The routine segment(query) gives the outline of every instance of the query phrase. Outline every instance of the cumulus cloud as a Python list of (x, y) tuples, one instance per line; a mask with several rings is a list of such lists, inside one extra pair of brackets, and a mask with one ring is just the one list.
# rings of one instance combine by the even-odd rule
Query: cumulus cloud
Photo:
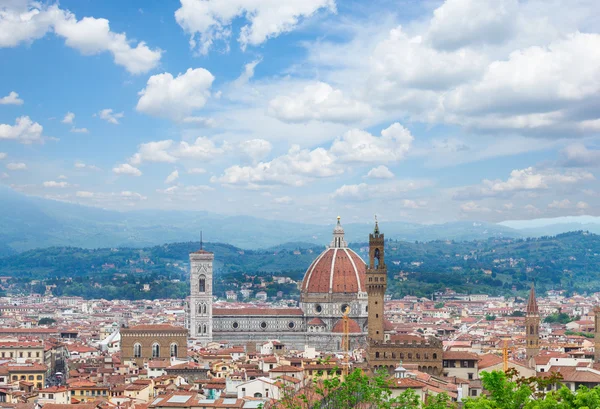
[(44, 36), (48, 32), (52, 30), (58, 36), (64, 38), (66, 45), (77, 50), (85, 55), (91, 55), (107, 52), (113, 55), (114, 62), (133, 74), (145, 73), (157, 66), (161, 58), (162, 50), (158, 49), (151, 49), (143, 42), (139, 42), (134, 48), (124, 33), (115, 33), (110, 30), (109, 21), (102, 18), (85, 17), (79, 21), (70, 11), (60, 9), (57, 5), (48, 6), (41, 3), (24, 1), (9, 3), (0, 8), (0, 47), (14, 47), (24, 42), (29, 43)]
[(216, 145), (213, 141), (206, 137), (199, 137), (191, 143), (186, 141), (176, 143), (172, 140), (166, 140), (150, 142), (139, 145), (138, 150), (129, 160), (130, 164), (136, 166), (144, 162), (170, 163), (174, 163), (181, 159), (212, 160), (230, 149), (230, 146), (226, 143), (221, 144), (221, 146)]
[(489, 197), (504, 195), (520, 191), (531, 191), (547, 189), (551, 186), (564, 184), (569, 185), (594, 180), (594, 175), (586, 171), (570, 171), (562, 173), (553, 169), (538, 170), (532, 167), (522, 169), (516, 169), (511, 172), (509, 177), (506, 181), (500, 180), (483, 180), (482, 185), (459, 190), (454, 197), (456, 199), (461, 199)]
[(277, 1), (247, 0), (229, 0), (225, 2), (214, 0), (181, 0), (181, 6), (175, 13), (176, 21), (190, 37), (190, 48), (197, 48), (200, 53), (207, 54), (215, 41), (228, 41), (232, 31), (232, 21), (241, 17), (249, 23), (242, 26), (238, 38), (241, 48), (245, 49), (247, 45), (260, 45), (268, 39), (293, 30), (301, 19), (309, 17), (321, 9), (335, 12), (335, 0), (287, 0), (284, 7)]
[(312, 150), (302, 149), (297, 145), (293, 145), (287, 153), (268, 162), (261, 162), (254, 166), (243, 166), (235, 165), (226, 169), (221, 177), (212, 177), (210, 182), (219, 182), (226, 185), (243, 185), (251, 187), (272, 184), (282, 184), (299, 186), (314, 178), (328, 177), (341, 174), (344, 170), (335, 163), (335, 159), (326, 149), (318, 148)]
[(77, 169), (85, 169), (94, 171), (98, 171), (102, 170), (98, 167), (94, 165), (85, 164), (84, 162), (77, 161), (76, 163), (75, 161), (74, 167)]
[(359, 121), (371, 115), (371, 109), (367, 104), (346, 97), (341, 90), (332, 88), (329, 84), (322, 82), (316, 82), (305, 87), (302, 92), (288, 96), (279, 96), (271, 100), (269, 104), (269, 114), (285, 122), (296, 123), (305, 122), (313, 120), (331, 122), (349, 123)]
[(169, 174), (165, 180), (166, 185), (167, 184), (170, 184), (174, 182), (179, 178), (179, 174), (178, 170), (176, 170)]
[(381, 165), (371, 169), (366, 176), (367, 178), (376, 179), (390, 179), (394, 177), (394, 175), (385, 165)]
[(24, 144), (30, 144), (36, 142), (42, 142), (42, 137), (43, 127), (38, 123), (33, 121), (27, 116), (22, 116), (17, 118), (14, 125), (4, 124), (0, 124), (0, 140), (15, 140)]
[(583, 143), (575, 143), (568, 146), (561, 152), (564, 166), (573, 167), (595, 167), (600, 166), (600, 150), (596, 149), (588, 149)]
[(124, 117), (124, 113), (122, 112), (119, 113), (113, 112), (113, 109), (102, 109), (97, 115), (99, 116), (98, 117), (112, 124), (119, 124), (119, 119)]
[(572, 205), (569, 199), (564, 199), (562, 200), (555, 200), (551, 202), (553, 203), (548, 204), (548, 208), (565, 209), (570, 208)]
[(25, 102), (21, 99), (20, 100), (18, 93), (11, 91), (7, 96), (0, 98), (0, 105), (21, 105)]
[(86, 128), (80, 128), (72, 127), (70, 130), (70, 132), (75, 133), (89, 133), (89, 130)]
[(117, 166), (113, 168), (113, 172), (116, 174), (130, 175), (135, 176), (141, 176), (142, 172), (137, 168), (129, 164), (125, 163)]
[(27, 170), (27, 165), (24, 163), (8, 163), (6, 166), (6, 168), (13, 171), (20, 170)]
[(94, 197), (94, 193), (89, 191), (77, 191), (76, 194), (77, 197), (84, 198), (90, 198)]
[[(331, 197), (334, 199), (342, 201), (355, 201), (357, 202), (370, 200), (374, 198), (379, 199), (392, 199), (399, 198), (407, 192), (424, 188), (430, 186), (431, 182), (427, 180), (397, 180), (397, 181), (372, 185), (367, 183), (353, 184), (346, 184), (335, 190)], [(412, 201), (417, 205), (421, 202)], [(411, 206), (404, 206), (409, 208)]]
[(277, 204), (282, 204), (287, 205), (292, 203), (293, 201), (293, 199), (289, 196), (284, 196), (282, 197), (278, 197), (273, 199), (273, 202)]
[(330, 151), (342, 161), (346, 162), (379, 163), (384, 163), (402, 160), (410, 148), (414, 139), (409, 130), (398, 123), (394, 123), (389, 127), (381, 131), (381, 137), (375, 136), (365, 131), (357, 129), (351, 130), (335, 140), (332, 145)]
[(454, 50), (468, 45), (491, 44), (498, 44), (504, 42), (515, 34), (517, 20), (518, 4), (517, 0), (446, 0), (440, 7), (435, 10), (427, 34), (427, 38), (435, 48), (446, 50)]
[(254, 72), (256, 67), (262, 60), (258, 59), (244, 65), (244, 70), (240, 76), (231, 83), (235, 87), (241, 87), (247, 84), (250, 79), (254, 76)]
[(52, 181), (45, 181), (44, 183), (43, 181), (43, 186), (49, 188), (65, 188), (70, 186), (67, 182), (61, 181), (62, 182)]
[(492, 211), (489, 208), (482, 206), (478, 204), (473, 201), (469, 201), (460, 205), (460, 210), (463, 212), (467, 213), (482, 212), (486, 213)]
[(73, 124), (74, 122), (75, 114), (71, 112), (67, 112), (67, 113), (61, 122), (65, 124)]
[(264, 158), (271, 152), (272, 147), (271, 143), (263, 139), (253, 139), (251, 140), (245, 141), (239, 144), (240, 150), (254, 161), (257, 161)]
[(6, 158), (7, 156), (8, 155), (4, 152), (0, 152), (0, 160), (2, 160)]
[(164, 117), (180, 121), (189, 116), (193, 112), (205, 106), (206, 102), (210, 95), (210, 89), (214, 80), (214, 76), (207, 70), (203, 68), (194, 69), (190, 68), (184, 74), (180, 74), (175, 78), (169, 73), (163, 73), (152, 76), (148, 79), (146, 87), (139, 93), (140, 97), (136, 107), (137, 111), (148, 114), (153, 116)]

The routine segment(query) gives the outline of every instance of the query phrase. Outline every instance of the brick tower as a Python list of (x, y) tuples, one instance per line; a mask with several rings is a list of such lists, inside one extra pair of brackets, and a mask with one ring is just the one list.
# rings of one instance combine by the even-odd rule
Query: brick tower
[(600, 362), (600, 307), (595, 307), (594, 310), (595, 323), (594, 340), (594, 362)]
[(387, 270), (384, 259), (384, 234), (380, 233), (377, 221), (376, 219), (375, 224), (374, 232), (369, 235), (369, 263), (366, 271), (368, 300), (368, 332), (369, 342), (374, 341), (378, 343), (383, 343), (384, 339), (384, 295), (386, 291), (387, 283)]
[(534, 285), (532, 284), (527, 305), (525, 322), (526, 332), (526, 354), (528, 361), (539, 353), (539, 337), (540, 317), (535, 292)]

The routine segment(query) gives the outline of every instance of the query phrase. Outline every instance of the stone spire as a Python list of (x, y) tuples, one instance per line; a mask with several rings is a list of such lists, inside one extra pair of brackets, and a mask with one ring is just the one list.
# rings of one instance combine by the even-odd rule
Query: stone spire
[(528, 360), (530, 360), (538, 354), (540, 349), (539, 342), (540, 338), (539, 334), (540, 320), (540, 316), (535, 293), (534, 284), (532, 284), (526, 311), (525, 323), (526, 341), (526, 355)]
[(526, 311), (527, 315), (539, 315), (539, 311), (537, 302), (535, 292), (534, 284), (532, 283), (529, 296), (527, 307)]
[(345, 248), (347, 247), (347, 243), (345, 242), (344, 235), (344, 230), (340, 222), (340, 216), (338, 216), (337, 219), (337, 224), (334, 229), (333, 232), (333, 237), (332, 241), (330, 245), (330, 248)]

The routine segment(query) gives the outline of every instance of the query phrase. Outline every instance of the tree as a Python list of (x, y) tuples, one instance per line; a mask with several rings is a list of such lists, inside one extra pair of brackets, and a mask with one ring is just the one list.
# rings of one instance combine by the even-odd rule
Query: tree
[(55, 323), (57, 321), (51, 318), (41, 318), (38, 323), (38, 325), (51, 325)]

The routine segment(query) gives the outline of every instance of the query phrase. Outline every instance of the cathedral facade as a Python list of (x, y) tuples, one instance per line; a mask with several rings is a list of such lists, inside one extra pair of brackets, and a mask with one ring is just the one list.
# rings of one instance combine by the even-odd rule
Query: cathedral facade
[(344, 231), (338, 218), (330, 245), (314, 260), (307, 270), (302, 282), (299, 308), (212, 308), (212, 266), (214, 254), (201, 250), (190, 254), (190, 266), (191, 292), (186, 305), (186, 323), (191, 338), (204, 344), (211, 340), (220, 341), (226, 340), (234, 344), (246, 345), (250, 343), (262, 344), (268, 340), (277, 340), (292, 349), (304, 349), (305, 345), (324, 351), (341, 351), (343, 335), (343, 314), (348, 308), (350, 349), (366, 347), (368, 312), (368, 298), (366, 290), (366, 265), (359, 255), (348, 247), (344, 237)]

